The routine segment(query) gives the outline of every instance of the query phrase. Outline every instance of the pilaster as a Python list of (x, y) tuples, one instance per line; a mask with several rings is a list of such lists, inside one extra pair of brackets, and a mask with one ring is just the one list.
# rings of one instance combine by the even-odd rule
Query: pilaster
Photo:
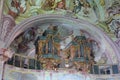
[(2, 28), (2, 24), (3, 20), (2, 22), (3, 12), (3, 6), (4, 0), (0, 0), (0, 35), (1, 33)]
[(3, 70), (4, 66), (4, 61), (1, 61), (0, 59), (0, 80), (2, 80), (3, 76), (3, 74), (4, 68)]

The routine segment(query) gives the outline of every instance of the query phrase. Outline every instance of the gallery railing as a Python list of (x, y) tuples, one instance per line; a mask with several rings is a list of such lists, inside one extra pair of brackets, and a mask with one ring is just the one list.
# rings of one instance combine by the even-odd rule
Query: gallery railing
[(35, 58), (30, 57), (18, 54), (14, 54), (12, 58), (6, 62), (8, 63), (6, 64), (9, 64), (17, 67), (29, 69), (36, 69), (40, 70), (41, 69), (40, 66), (40, 62)]
[[(40, 61), (35, 58), (33, 58), (31, 57), (18, 54), (14, 54), (12, 58), (6, 62), (7, 64), (22, 68), (28, 69), (41, 70), (42, 70), (41, 64)], [(118, 67), (118, 65), (116, 64), (112, 65), (104, 64), (99, 65), (101, 64), (94, 64), (90, 70), (89, 73), (91, 74), (102, 75), (106, 75), (104, 74), (108, 75), (115, 74), (119, 74), (120, 73)]]

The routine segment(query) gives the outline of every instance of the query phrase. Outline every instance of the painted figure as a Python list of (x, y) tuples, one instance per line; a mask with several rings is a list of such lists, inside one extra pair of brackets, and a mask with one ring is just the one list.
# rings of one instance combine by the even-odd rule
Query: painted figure
[(42, 6), (41, 8), (44, 10), (48, 10), (46, 11), (51, 10), (55, 8), (55, 0), (46, 0)]
[(56, 7), (60, 9), (66, 9), (66, 7), (65, 3), (66, 5), (65, 0), (63, 0), (58, 2)]
[(100, 15), (99, 14), (99, 9), (95, 0), (87, 0), (87, 2), (91, 5), (89, 6), (93, 9), (94, 13), (94, 15), (98, 20)]
[(107, 9), (108, 14), (109, 18), (111, 16), (117, 15), (115, 14), (120, 14), (120, 3), (116, 1), (112, 4), (112, 6)]
[(21, 1), (17, 0), (10, 0), (9, 4), (10, 3), (9, 5), (8, 3), (9, 9), (9, 10), (8, 14), (15, 18), (21, 13), (24, 13), (26, 9), (26, 5), (25, 7), (26, 3), (25, 0), (19, 0)]
[(116, 20), (113, 20), (112, 23), (111, 27), (112, 25), (115, 29), (114, 28), (114, 33), (116, 37), (116, 38), (120, 38), (120, 19)]
[(80, 1), (81, 0), (74, 0), (73, 4), (74, 2), (74, 7), (73, 11), (75, 14), (80, 12), (81, 10), (82, 5), (83, 6)]
[(26, 42), (26, 43), (30, 41), (33, 41), (35, 37), (36, 34), (35, 30), (37, 29), (33, 28), (29, 28), (25, 33), (24, 31), (23, 38), (24, 42)]
[(41, 60), (43, 70), (57, 70), (59, 67), (60, 61), (58, 61), (54, 59), (50, 59), (46, 58), (48, 59), (40, 59), (40, 62)]
[(52, 70), (53, 69), (53, 65), (52, 61), (48, 59), (43, 59), (45, 60), (39, 60), (43, 62), (41, 62), (42, 64), (42, 69), (45, 70)]
[(18, 48), (17, 52), (23, 52), (27, 51), (28, 47), (26, 43), (24, 42), (22, 42), (18, 44)]

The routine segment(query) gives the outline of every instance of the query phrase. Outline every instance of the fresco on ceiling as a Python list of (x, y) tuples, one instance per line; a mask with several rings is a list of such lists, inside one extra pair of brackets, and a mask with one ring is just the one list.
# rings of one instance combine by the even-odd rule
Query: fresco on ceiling
[[(67, 70), (68, 69), (74, 69), (83, 73), (91, 73), (91, 67), (95, 64), (106, 64), (108, 61), (106, 55), (104, 55), (99, 59), (95, 59), (97, 52), (105, 52), (100, 49), (100, 44), (95, 39), (91, 38), (90, 34), (80, 29), (81, 30), (75, 30), (69, 29), (63, 26), (54, 24), (51, 24), (47, 25), (42, 26), (44, 27), (35, 26), (28, 29), (24, 32), (19, 35), (12, 43), (9, 49), (13, 49), (15, 51), (16, 55), (21, 55), (19, 56), (14, 56), (7, 62), (10, 64), (14, 65), (18, 67), (29, 69), (46, 70), (53, 70), (57, 71), (59, 69), (63, 68)], [(120, 4), (119, 0), (35, 0), (4, 0), (4, 9), (3, 13), (5, 18), (3, 20), (3, 25), (2, 32), (0, 38), (4, 41), (16, 24), (18, 24), (24, 20), (30, 17), (38, 15), (46, 14), (57, 14), (66, 16), (71, 17), (77, 19), (82, 19), (86, 21), (88, 21), (96, 25), (111, 37), (115, 42), (116, 43), (120, 46)], [(62, 75), (61, 73), (61, 77), (59, 74), (58, 80), (62, 78), (68, 79), (79, 80), (82, 78), (81, 74), (72, 76), (70, 75)], [(107, 68), (108, 70), (108, 74), (111, 69), (110, 66), (100, 66), (100, 67), (101, 74), (105, 72)], [(33, 76), (29, 75), (24, 75), (21, 73), (12, 73), (14, 74), (20, 74), (24, 76), (23, 78), (30, 77), (37, 79), (36, 78), (33, 74)], [(50, 75), (46, 75), (46, 80), (50, 80), (51, 79)], [(99, 66), (95, 66), (96, 70), (97, 69), (95, 73), (98, 74), (98, 68)], [(33, 64), (35, 62), (40, 65)], [(11, 25), (8, 29), (7, 25), (8, 26)], [(16, 79), (13, 75), (13, 79)], [(11, 74), (7, 74), (11, 76), (12, 74)], [(86, 80), (90, 80), (89, 78)], [(32, 59), (28, 59), (31, 58), (32, 56)], [(6, 79), (7, 80), (7, 77), (5, 77)], [(7, 20), (10, 19), (12, 20)], [(57, 77), (52, 77), (55, 78)], [(57, 79), (52, 79), (55, 80)]]
[(104, 31), (114, 40), (118, 39), (120, 35), (120, 4), (119, 0), (35, 0), (37, 1), (31, 0), (5, 0), (4, 5), (4, 14), (6, 14), (10, 15), (14, 18), (16, 23), (18, 24), (25, 19), (36, 15), (43, 14), (60, 14), (71, 17), (79, 19), (83, 19), (92, 23), (102, 28), (103, 32)]

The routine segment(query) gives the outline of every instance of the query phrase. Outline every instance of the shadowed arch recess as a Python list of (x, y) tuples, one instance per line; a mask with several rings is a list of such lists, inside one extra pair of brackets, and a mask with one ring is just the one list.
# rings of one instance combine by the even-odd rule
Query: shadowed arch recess
[(20, 34), (26, 30), (34, 25), (36, 26), (41, 24), (48, 23), (52, 23), (65, 24), (69, 24), (68, 28), (69, 27), (70, 28), (77, 29), (81, 29), (89, 33), (93, 38), (94, 39), (98, 42), (99, 42), (101, 50), (101, 51), (103, 50), (102, 54), (101, 54), (97, 56), (101, 56), (104, 52), (104, 50), (107, 54), (110, 60), (108, 61), (111, 61), (112, 64), (114, 64), (118, 63), (118, 60), (120, 60), (119, 52), (117, 48), (110, 38), (102, 31), (94, 25), (93, 25), (90, 23), (84, 20), (73, 19), (73, 18), (63, 16), (59, 15), (37, 15), (39, 16), (35, 16), (27, 19), (23, 21), (19, 24), (15, 26), (13, 30), (11, 32), (7, 39), (9, 40), (5, 42), (8, 42), (5, 45), (6, 48), (8, 48), (14, 39)]

